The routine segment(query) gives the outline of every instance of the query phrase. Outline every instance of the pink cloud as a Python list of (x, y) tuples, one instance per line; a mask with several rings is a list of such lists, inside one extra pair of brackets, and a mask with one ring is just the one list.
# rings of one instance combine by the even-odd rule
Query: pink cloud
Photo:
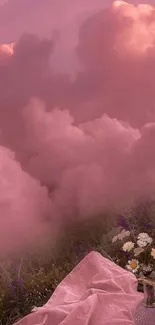
[(14, 43), (10, 44), (4, 44), (0, 45), (0, 60), (1, 64), (4, 64), (2, 63), (13, 55), (14, 49), (13, 50), (14, 46)]
[[(5, 215), (5, 222), (1, 221), (2, 229), (11, 231), (9, 227), (9, 219), (12, 223), (14, 231), (10, 237), (10, 246), (19, 232), (25, 230), (25, 243), (28, 239), (26, 231), (31, 223), (31, 235), (46, 229), (44, 222), (39, 222), (48, 216), (54, 224), (53, 231), (57, 233), (57, 225), (66, 223), (69, 218), (82, 218), (102, 212), (106, 208), (121, 208), (124, 203), (131, 204), (138, 200), (154, 196), (155, 176), (154, 160), (155, 114), (154, 98), (155, 88), (154, 80), (155, 68), (155, 35), (154, 31), (155, 21), (155, 8), (148, 6), (135, 6), (122, 2), (117, 2), (110, 7), (93, 14), (80, 25), (79, 40), (76, 51), (82, 70), (78, 72), (73, 82), (67, 74), (53, 72), (50, 61), (54, 62), (55, 42), (50, 38), (24, 33), (14, 46), (2, 44), (0, 48), (0, 131), (0, 151), (2, 152), (0, 185), (4, 196), (0, 204), (1, 215)], [(0, 240), (6, 243), (4, 236), (0, 236)], [(14, 156), (10, 153), (10, 149), (14, 152)]]
[(149, 7), (142, 6), (137, 8), (132, 5), (124, 4), (122, 6), (105, 11), (101, 11), (87, 20), (80, 29), (80, 41), (76, 51), (85, 68), (85, 72), (79, 76), (76, 82), (78, 88), (82, 83), (82, 87), (88, 89), (88, 95), (85, 96), (85, 103), (83, 107), (90, 102), (89, 97), (89, 87), (91, 90), (91, 107), (93, 100), (96, 104), (98, 112), (94, 110), (91, 114), (91, 118), (95, 118), (94, 114), (99, 117), (103, 110), (112, 117), (116, 117), (120, 119), (126, 120), (134, 126), (141, 126), (145, 123), (151, 121), (154, 117), (154, 70), (155, 66), (154, 61), (154, 9)]
[[(0, 203), (0, 212), (1, 216), (0, 225), (0, 254), (13, 252), (17, 250), (22, 250), (28, 245), (35, 245), (35, 241), (38, 236), (42, 236), (48, 233), (46, 223), (41, 222), (44, 215), (46, 219), (50, 212), (50, 203), (46, 188), (41, 187), (39, 181), (35, 180), (22, 170), (20, 164), (15, 161), (14, 154), (10, 150), (0, 146), (0, 188), (1, 192)], [(42, 243), (45, 241), (40, 238)]]

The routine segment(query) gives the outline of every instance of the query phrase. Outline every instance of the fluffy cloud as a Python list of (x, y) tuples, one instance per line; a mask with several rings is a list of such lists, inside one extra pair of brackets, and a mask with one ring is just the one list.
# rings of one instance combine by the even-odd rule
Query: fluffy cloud
[(14, 47), (14, 43), (10, 43), (12, 44), (4, 44), (0, 45), (0, 65), (2, 65), (8, 62), (6, 61), (13, 55)]
[(57, 109), (51, 112), (47, 112), (44, 105), (36, 100), (33, 100), (23, 111), (27, 136), (25, 144), (25, 148), (29, 148), (30, 151), (36, 153), (25, 163), (24, 167), (29, 173), (39, 179), (51, 189), (51, 198), (54, 211), (60, 217), (64, 215), (72, 216), (78, 214), (79, 217), (100, 212), (109, 207), (115, 207), (125, 201), (129, 203), (133, 202), (141, 197), (147, 197), (152, 194), (155, 182), (155, 170), (153, 164), (154, 158), (153, 149), (155, 124), (147, 125), (140, 130), (132, 128), (126, 123), (110, 118), (106, 114), (97, 119), (77, 125), (74, 124), (74, 120), (70, 115), (68, 111), (61, 111)]
[[(106, 207), (115, 208), (123, 204), (131, 203), (154, 195), (155, 177), (154, 163), (155, 159), (154, 145), (155, 131), (155, 85), (154, 81), (155, 67), (155, 53), (154, 49), (155, 33), (155, 9), (150, 6), (142, 5), (134, 6), (118, 0), (110, 7), (94, 14), (81, 25), (80, 29), (78, 46), (76, 50), (79, 60), (83, 66), (83, 70), (79, 71), (74, 81), (67, 75), (61, 73), (55, 74), (50, 65), (55, 48), (52, 39), (42, 38), (29, 34), (24, 34), (15, 45), (1, 45), (0, 50), (0, 127), (1, 132), (0, 143), (3, 160), (2, 165), (0, 183), (1, 190), (4, 195), (0, 204), (1, 215), (5, 214), (5, 222), (1, 221), (5, 233), (9, 224), (9, 220), (13, 220), (13, 230), (10, 238), (13, 242), (18, 233), (25, 229), (25, 242), (30, 222), (35, 234), (42, 229), (40, 219), (44, 219), (46, 215), (54, 222), (53, 230), (61, 223), (66, 223), (69, 218), (80, 218), (102, 212)], [(9, 148), (15, 152), (14, 158), (9, 150), (1, 146)], [(6, 206), (5, 201), (10, 203)], [(5, 241), (3, 234), (1, 238)]]
[(30, 245), (34, 245), (39, 235), (40, 237), (40, 242), (43, 242), (42, 236), (47, 235), (47, 226), (45, 221), (50, 214), (50, 201), (48, 197), (47, 189), (41, 186), (39, 182), (31, 177), (21, 169), (20, 164), (15, 161), (14, 154), (8, 149), (1, 146), (0, 149), (0, 190), (1, 194), (0, 199), (0, 213), (1, 217), (0, 222), (0, 254), (8, 252), (13, 252), (16, 250), (21, 250)]
[(123, 1), (116, 1), (113, 5), (112, 9), (118, 20), (121, 25), (123, 22), (123, 27), (116, 36), (115, 43), (115, 47), (118, 51), (124, 55), (133, 55), (137, 56), (146, 54), (150, 51), (155, 49), (155, 10), (153, 6), (149, 5), (139, 5), (136, 7)]
[[(93, 118), (101, 115), (103, 111), (110, 116), (120, 119), (127, 120), (133, 127), (139, 127), (148, 122), (154, 121), (154, 78), (155, 66), (154, 45), (155, 35), (154, 30), (155, 18), (155, 11), (153, 7), (144, 5), (134, 7), (133, 5), (119, 1), (114, 3), (111, 8), (101, 11), (90, 18), (82, 25), (79, 37), (79, 43), (77, 51), (78, 56), (85, 68), (84, 73), (79, 75), (76, 85), (79, 90), (82, 84), (81, 92), (85, 95), (83, 104), (83, 108), (89, 110), (90, 106), (90, 117)], [(94, 102), (95, 109), (92, 112), (92, 102)], [(78, 118), (82, 115), (81, 109)]]

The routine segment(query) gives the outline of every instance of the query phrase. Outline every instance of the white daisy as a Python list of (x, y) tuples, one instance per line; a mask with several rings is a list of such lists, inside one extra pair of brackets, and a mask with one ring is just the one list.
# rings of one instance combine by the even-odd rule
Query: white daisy
[(134, 259), (130, 260), (129, 259), (127, 266), (126, 264), (127, 269), (133, 272), (133, 273), (137, 272), (138, 268), (139, 268), (139, 264), (138, 260)]

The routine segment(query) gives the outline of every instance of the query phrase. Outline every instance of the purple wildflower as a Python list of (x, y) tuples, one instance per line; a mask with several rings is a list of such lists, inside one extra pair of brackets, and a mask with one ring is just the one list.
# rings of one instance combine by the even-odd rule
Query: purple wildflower
[(116, 216), (118, 225), (124, 229), (129, 230), (129, 225), (124, 216), (120, 215), (118, 215)]

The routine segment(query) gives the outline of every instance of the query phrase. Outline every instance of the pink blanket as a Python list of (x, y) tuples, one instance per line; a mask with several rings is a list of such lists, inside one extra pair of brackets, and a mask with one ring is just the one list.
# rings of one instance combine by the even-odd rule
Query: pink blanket
[(136, 291), (137, 283), (135, 276), (127, 271), (124, 270), (96, 252), (92, 252), (87, 255), (63, 281), (59, 285), (47, 303), (36, 311), (19, 321), (16, 325), (71, 325), (134, 325), (134, 314), (136, 306), (142, 299), (142, 295)]

